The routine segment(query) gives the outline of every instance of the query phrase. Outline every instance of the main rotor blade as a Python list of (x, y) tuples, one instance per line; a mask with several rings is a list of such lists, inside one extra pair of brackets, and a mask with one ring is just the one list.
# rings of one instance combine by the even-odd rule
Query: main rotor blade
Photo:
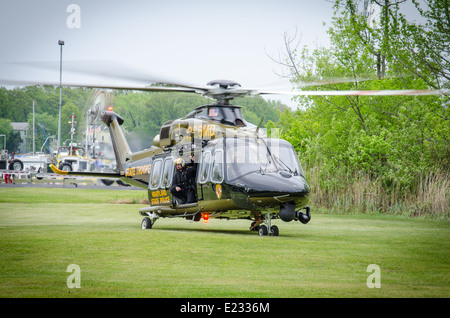
[[(149, 91), (162, 92), (168, 92), (172, 91), (179, 92), (200, 93), (193, 88), (152, 86), (147, 87), (145, 86), (125, 85), (94, 84), (78, 83), (67, 83), (63, 81), (61, 86), (66, 87), (78, 87), (91, 88), (106, 89), (129, 90)], [(0, 79), (0, 83), (6, 85), (29, 86), (41, 85), (54, 86), (59, 86), (59, 83), (55, 82), (29, 81), (10, 80)]]
[[(133, 82), (138, 84), (142, 84), (143, 87), (153, 83), (160, 83), (173, 86), (200, 89), (205, 89), (206, 87), (183, 82), (150, 72), (142, 71), (142, 69), (132, 65), (126, 64), (122, 62), (98, 60), (88, 61), (90, 60), (83, 60), (81, 61), (64, 61), (62, 66), (65, 77), (68, 74), (74, 74), (95, 76), (104, 79), (122, 82)], [(24, 66), (52, 71), (59, 72), (59, 62), (12, 62), (7, 64), (14, 65)]]
[(436, 89), (434, 90), (359, 90), (319, 91), (296, 91), (294, 92), (260, 91), (259, 94), (264, 95), (280, 95), (303, 96), (392, 96), (407, 95), (411, 96), (436, 95), (450, 95), (450, 89)]
[(197, 93), (202, 93), (193, 88), (177, 87), (167, 87), (151, 86), (147, 87), (143, 86), (123, 85), (99, 85), (87, 84), (89, 85), (78, 83), (63, 83), (62, 86), (67, 87), (79, 87), (94, 88), (107, 89), (130, 90), (146, 91), (161, 92), (180, 92)]

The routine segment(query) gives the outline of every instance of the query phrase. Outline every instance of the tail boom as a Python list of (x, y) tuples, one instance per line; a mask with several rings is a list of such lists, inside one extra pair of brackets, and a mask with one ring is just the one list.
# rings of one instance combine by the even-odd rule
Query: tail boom
[(120, 127), (123, 123), (124, 119), (116, 113), (112, 111), (105, 111), (102, 116), (102, 120), (109, 128), (113, 146), (117, 162), (118, 167), (120, 172), (124, 172), (124, 165), (130, 158), (132, 154), (130, 148), (122, 130)]

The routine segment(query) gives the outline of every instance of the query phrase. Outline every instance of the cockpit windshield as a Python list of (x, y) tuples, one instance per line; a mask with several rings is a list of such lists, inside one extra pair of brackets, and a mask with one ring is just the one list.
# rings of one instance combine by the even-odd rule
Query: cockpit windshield
[(185, 117), (190, 119), (191, 117), (198, 118), (204, 118), (216, 121), (225, 124), (239, 126), (245, 126), (245, 122), (242, 115), (240, 106), (226, 105), (228, 106), (220, 105), (209, 105), (197, 108), (196, 111)]
[(283, 140), (273, 139), (237, 138), (226, 138), (226, 156), (227, 178), (229, 182), (241, 176), (253, 172), (258, 171), (263, 174), (268, 173), (274, 173), (280, 171), (286, 171), (294, 175), (303, 175), (303, 171), (293, 148), (289, 143)]
[(267, 139), (266, 142), (270, 150), (271, 154), (279, 169), (283, 170), (287, 170), (295, 175), (299, 175), (304, 177), (304, 173), (295, 150), (292, 145), (288, 142), (284, 140), (280, 139)]
[(262, 140), (258, 140), (253, 138), (226, 138), (226, 155), (227, 177), (228, 180), (233, 180), (248, 173), (264, 169), (264, 171), (276, 171), (276, 169), (265, 144)]

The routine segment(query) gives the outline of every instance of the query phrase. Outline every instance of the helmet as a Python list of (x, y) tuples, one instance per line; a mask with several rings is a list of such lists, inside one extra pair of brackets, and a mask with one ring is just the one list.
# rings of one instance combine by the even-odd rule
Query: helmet
[(180, 158), (175, 159), (174, 163), (175, 165), (179, 165), (179, 164), (183, 167), (185, 166), (185, 162), (183, 158), (179, 157)]

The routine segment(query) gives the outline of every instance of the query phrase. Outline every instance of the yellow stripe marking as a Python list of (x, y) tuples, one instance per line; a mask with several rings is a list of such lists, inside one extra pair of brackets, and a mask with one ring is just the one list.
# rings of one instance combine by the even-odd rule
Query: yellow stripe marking
[(50, 167), (54, 173), (66, 175), (68, 174), (68, 171), (63, 171), (57, 168), (52, 164), (51, 163)]

